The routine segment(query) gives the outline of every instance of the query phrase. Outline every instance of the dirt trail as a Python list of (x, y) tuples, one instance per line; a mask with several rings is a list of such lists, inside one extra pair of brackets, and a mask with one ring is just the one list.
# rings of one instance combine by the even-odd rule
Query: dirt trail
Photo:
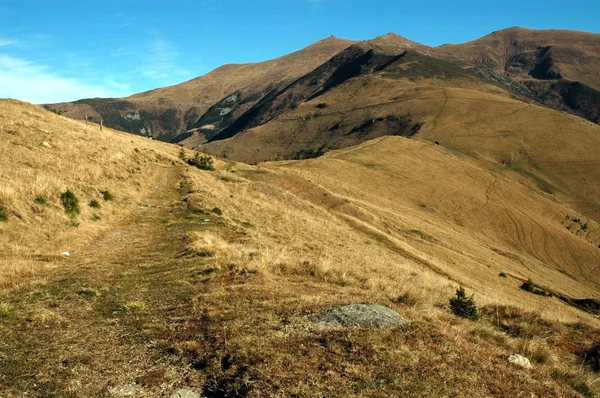
[[(156, 341), (167, 340), (176, 328), (171, 323), (195, 292), (187, 286), (178, 289), (178, 283), (189, 268), (198, 266), (202, 261), (181, 258), (186, 232), (192, 228), (207, 228), (209, 216), (188, 213), (180, 189), (183, 168), (160, 167), (155, 174), (153, 184), (131, 213), (119, 220), (106, 232), (78, 253), (74, 253), (65, 266), (43, 275), (44, 284), (1, 295), (0, 300), (11, 302), (15, 309), (12, 316), (0, 322), (0, 390), (11, 396), (19, 396), (26, 392), (35, 396), (69, 393), (78, 396), (119, 396), (118, 390), (145, 389), (135, 392), (134, 396), (155, 396), (168, 395), (175, 385), (183, 385), (184, 372), (174, 370), (178, 366), (156, 355), (161, 351), (155, 349)], [(162, 370), (153, 376), (156, 380), (139, 381), (149, 370), (160, 366)]]

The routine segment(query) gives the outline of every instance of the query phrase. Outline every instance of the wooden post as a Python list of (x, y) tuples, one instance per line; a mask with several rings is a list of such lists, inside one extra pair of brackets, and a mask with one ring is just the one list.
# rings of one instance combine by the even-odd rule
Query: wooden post
[(88, 125), (88, 115), (86, 110), (85, 119), (86, 125)]
[(103, 119), (101, 119), (100, 124), (100, 128), (102, 132), (103, 129)]

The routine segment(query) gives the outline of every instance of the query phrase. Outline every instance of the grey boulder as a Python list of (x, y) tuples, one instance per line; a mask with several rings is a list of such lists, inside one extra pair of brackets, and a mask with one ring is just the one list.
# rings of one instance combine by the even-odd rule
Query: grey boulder
[(350, 304), (352, 305), (335, 306), (324, 312), (311, 315), (308, 318), (308, 322), (316, 327), (327, 328), (391, 328), (409, 324), (410, 322), (395, 311), (387, 307), (373, 304)]

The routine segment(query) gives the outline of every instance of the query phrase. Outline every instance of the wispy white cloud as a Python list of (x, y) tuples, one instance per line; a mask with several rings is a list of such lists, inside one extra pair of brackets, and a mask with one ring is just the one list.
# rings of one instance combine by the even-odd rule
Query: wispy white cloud
[(88, 83), (79, 79), (62, 76), (50, 71), (48, 67), (34, 63), (30, 61), (14, 57), (4, 54), (0, 54), (0, 97), (9, 97), (38, 104), (45, 103), (71, 101), (83, 98), (98, 97), (112, 97), (124, 95), (123, 91), (126, 87), (108, 79), (103, 83)]
[(16, 40), (8, 39), (4, 39), (0, 38), (0, 47), (10, 46), (13, 45), (17, 45), (18, 43), (18, 41)]
[(179, 54), (175, 47), (158, 32), (151, 32), (152, 39), (149, 45), (149, 50), (145, 61), (141, 66), (140, 71), (143, 76), (161, 83), (170, 82), (174, 79), (179, 79), (190, 76), (190, 72), (186, 69), (178, 65), (178, 60)]

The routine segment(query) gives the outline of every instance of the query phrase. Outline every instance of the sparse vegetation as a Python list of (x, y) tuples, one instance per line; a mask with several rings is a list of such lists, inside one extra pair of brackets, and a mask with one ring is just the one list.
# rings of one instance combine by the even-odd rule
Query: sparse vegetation
[(561, 370), (556, 369), (551, 372), (551, 377), (555, 380), (566, 383), (572, 387), (576, 391), (586, 398), (592, 398), (596, 396), (593, 390), (590, 388), (584, 375), (580, 373)]
[(106, 190), (102, 191), (101, 193), (104, 201), (110, 201), (114, 200), (114, 196), (110, 191)]
[[(37, 127), (65, 133), (56, 135), (56, 149), (31, 156), (26, 146), (14, 145), (15, 157), (0, 159), (8, 178), (0, 180), (0, 198), (16, 222), (0, 226), (3, 278), (0, 302), (11, 306), (4, 316), (0, 303), (0, 352), (1, 396), (111, 395), (107, 388), (137, 383), (140, 396), (170, 396), (173, 386), (191, 385), (207, 395), (232, 396), (379, 396), (383, 391), (414, 396), (512, 396), (522, 391), (541, 397), (592, 394), (596, 386), (591, 368), (582, 365), (597, 334), (592, 315), (561, 303), (518, 292), (518, 276), (527, 265), (532, 275), (544, 275), (544, 286), (574, 297), (593, 297), (593, 287), (580, 283), (583, 279), (574, 261), (555, 254), (575, 248), (582, 251), (577, 258), (592, 258), (597, 248), (579, 244), (582, 237), (559, 232), (558, 238), (543, 212), (554, 216), (567, 208), (533, 194), (522, 202), (523, 195), (534, 192), (529, 184), (517, 185), (490, 169), (479, 170), (479, 161), (456, 156), (419, 141), (388, 139), (307, 162), (266, 163), (258, 167), (239, 164), (230, 184), (219, 178), (227, 172), (202, 173), (185, 166), (177, 157), (179, 148), (110, 132), (94, 136), (94, 146), (70, 133), (83, 124), (49, 126), (27, 119), (30, 129), (10, 124), (31, 148), (44, 134)], [(412, 322), (402, 330), (307, 331), (306, 315), (351, 302), (381, 303), (398, 311)], [(35, 213), (32, 197), (42, 191), (55, 201), (65, 185), (86, 201), (95, 198), (102, 204), (102, 212), (81, 207), (85, 218), (79, 231), (66, 228), (61, 208)], [(481, 311), (464, 290), (454, 298), (484, 319), (476, 324), (453, 317), (446, 304), (460, 281), (473, 288)], [(514, 352), (528, 356), (537, 365), (528, 371), (507, 365), (503, 357)], [(123, 207), (102, 203), (99, 188), (109, 187), (123, 199)], [(578, 279), (568, 280), (553, 268), (544, 268), (551, 256)], [(15, 135), (4, 134), (4, 117), (0, 121), (0, 139), (22, 140)], [(4, 164), (32, 163), (19, 173)], [(483, 162), (492, 158), (487, 149), (477, 149)], [(486, 211), (501, 218), (502, 222), (488, 222)], [(491, 241), (510, 252), (488, 250)], [(101, 213), (105, 222), (92, 224), (95, 213)], [(505, 309), (495, 303), (514, 304), (520, 308)], [(323, 116), (311, 122), (335, 124)], [(451, 98), (466, 93), (457, 89), (448, 93)], [(144, 157), (135, 155), (134, 145), (141, 147)], [(59, 255), (63, 249), (71, 252), (70, 259)], [(543, 236), (546, 252), (535, 238)], [(511, 279), (498, 279), (503, 269)], [(564, 373), (551, 378), (554, 367)], [(98, 378), (97, 369), (111, 369)], [(589, 218), (592, 239), (596, 227)], [(214, 216), (223, 208), (226, 217)], [(476, 124), (485, 131), (488, 122)], [(580, 327), (569, 324), (581, 318)], [(332, 114), (339, 106), (331, 101)], [(145, 173), (132, 172), (140, 165)], [(542, 260), (531, 261), (533, 252)]]
[(403, 304), (409, 306), (413, 306), (417, 304), (419, 300), (414, 294), (409, 292), (405, 292), (396, 298), (395, 301), (399, 304)]
[(552, 293), (546, 291), (535, 284), (533, 282), (531, 279), (529, 279), (523, 283), (520, 288), (528, 292), (538, 295), (551, 297)]
[(125, 304), (125, 308), (131, 311), (142, 311), (146, 310), (146, 305), (144, 302), (140, 301), (132, 301)]
[(96, 221), (102, 220), (100, 216), (96, 214), (92, 214), (91, 218), (90, 219), (95, 222)]
[(65, 211), (68, 215), (73, 216), (80, 214), (79, 201), (75, 195), (72, 191), (68, 190), (63, 192), (60, 197), (61, 203)]
[(188, 164), (189, 164), (198, 168), (202, 170), (214, 171), (215, 169), (213, 165), (213, 160), (211, 156), (207, 155), (202, 155), (198, 152), (197, 151), (194, 157), (195, 158), (189, 159), (187, 160)]
[(503, 278), (507, 278), (507, 277), (506, 273), (502, 272), (498, 274), (500, 275), (499, 276)]
[(14, 312), (14, 307), (12, 304), (3, 302), (1, 303), (0, 304), (0, 318), (9, 316), (9, 315), (13, 310)]
[(479, 320), (481, 315), (478, 309), (474, 300), (474, 294), (468, 297), (464, 289), (461, 285), (456, 292), (456, 297), (450, 299), (450, 308), (452, 312), (456, 315), (460, 317), (469, 319), (475, 321)]
[(185, 150), (182, 147), (179, 152), (179, 155), (178, 155), (181, 160), (185, 162), (187, 161), (187, 158)]
[(223, 213), (223, 212), (220, 208), (216, 207), (212, 209), (211, 212), (217, 215), (221, 216)]
[(0, 204), (0, 222), (4, 222), (8, 221), (8, 212), (5, 207)]
[(101, 207), (100, 203), (96, 200), (91, 200), (89, 203), (89, 207), (93, 208), (98, 209)]
[(48, 200), (46, 196), (42, 195), (38, 195), (34, 197), (34, 202), (39, 205), (44, 206), (45, 206), (48, 204)]

